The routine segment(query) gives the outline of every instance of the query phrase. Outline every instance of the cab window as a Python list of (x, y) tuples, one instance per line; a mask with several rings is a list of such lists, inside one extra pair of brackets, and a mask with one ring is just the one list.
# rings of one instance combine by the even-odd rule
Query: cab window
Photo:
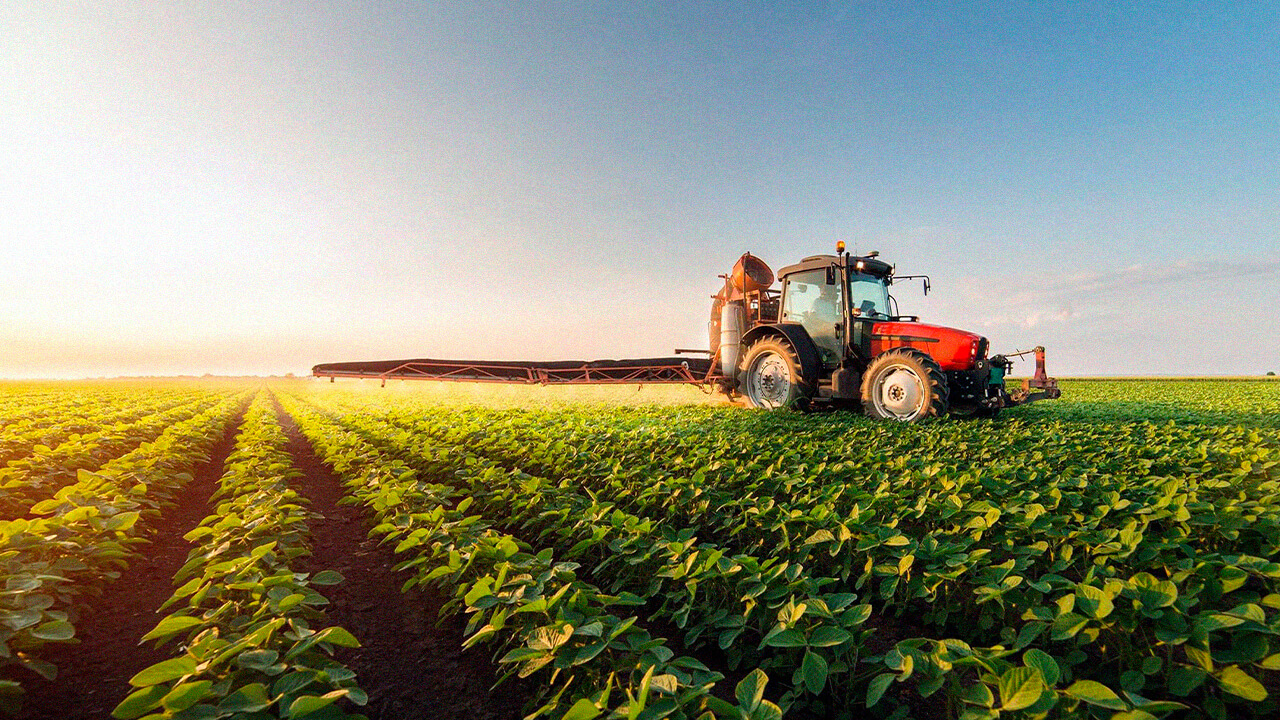
[(802, 324), (821, 354), (823, 364), (828, 367), (838, 366), (842, 355), (844, 302), (842, 288), (839, 282), (828, 284), (826, 269), (821, 269), (788, 275), (784, 289), (780, 320)]
[(793, 274), (788, 277), (780, 317), (784, 321), (805, 323), (806, 319), (826, 321), (833, 323), (839, 322), (843, 313), (843, 299), (839, 284), (826, 284), (826, 273), (823, 269)]

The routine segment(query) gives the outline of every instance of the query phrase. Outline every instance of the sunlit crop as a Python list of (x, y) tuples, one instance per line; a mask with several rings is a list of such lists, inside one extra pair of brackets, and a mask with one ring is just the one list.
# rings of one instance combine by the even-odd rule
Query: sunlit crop
[(678, 642), (696, 656), (715, 656), (729, 669), (760, 668), (771, 680), (769, 696), (788, 712), (823, 716), (935, 712), (968, 717), (1073, 715), (1142, 717), (1186, 710), (1214, 717), (1272, 714), (1280, 655), (1280, 590), (1277, 415), (1280, 385), (1236, 382), (1074, 383), (1075, 400), (1014, 412), (999, 422), (941, 422), (917, 426), (877, 424), (849, 415), (772, 415), (718, 408), (512, 410), (418, 406), (401, 397), (388, 406), (356, 412), (370, 399), (331, 394), (319, 403), (422, 478), (467, 498), (473, 513), (529, 544), (580, 565), (603, 589), (644, 599), (636, 614), (675, 624)]
[[(326, 618), (323, 586), (345, 581), (338, 573), (301, 574), (291, 563), (309, 551), (309, 529), (327, 520), (308, 509), (272, 396), (345, 485), (346, 501), (364, 509), (370, 537), (393, 551), (406, 589), (430, 585), (452, 598), (442, 612), (467, 618), (456, 643), (494, 657), (501, 683), (523, 678), (535, 688), (527, 714), (555, 718), (1029, 718), (1276, 717), (1280, 704), (1280, 383), (1264, 381), (1077, 381), (1064, 384), (1064, 400), (1010, 410), (997, 420), (943, 420), (912, 425), (875, 422), (852, 413), (763, 413), (718, 405), (479, 405), (398, 389), (295, 382), (255, 396), (204, 522), (186, 535), (191, 555), (146, 641), (168, 643), (172, 656), (138, 674), (116, 699), (116, 717), (327, 717), (359, 712), (368, 688), (341, 660), (341, 648), (361, 641)], [(76, 618), (135, 556), (199, 461), (248, 404), (250, 394), (185, 389), (145, 393), (0, 395), (0, 414), (12, 417), (0, 438), (7, 519), (0, 521), (0, 698), (12, 697), (33, 674), (56, 677), (42, 649), (75, 640)]]

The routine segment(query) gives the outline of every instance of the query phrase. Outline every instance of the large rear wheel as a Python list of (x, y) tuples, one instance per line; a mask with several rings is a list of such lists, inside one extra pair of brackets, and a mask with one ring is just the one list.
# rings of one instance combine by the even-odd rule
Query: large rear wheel
[(937, 362), (927, 354), (911, 348), (900, 348), (882, 353), (871, 362), (863, 376), (861, 392), (864, 411), (870, 417), (910, 422), (945, 415), (948, 409), (949, 392), (946, 377)]
[(739, 364), (738, 389), (753, 407), (764, 409), (799, 408), (810, 398), (810, 384), (805, 382), (798, 357), (788, 342), (776, 337), (766, 337), (751, 345)]

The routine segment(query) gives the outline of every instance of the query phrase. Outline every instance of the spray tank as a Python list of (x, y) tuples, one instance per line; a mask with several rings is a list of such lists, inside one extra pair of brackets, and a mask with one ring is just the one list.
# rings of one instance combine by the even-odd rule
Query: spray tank
[(764, 261), (749, 253), (744, 253), (736, 262), (729, 274), (720, 276), (726, 281), (720, 291), (714, 296), (709, 325), (710, 346), (713, 354), (718, 352), (721, 374), (727, 378), (735, 377), (741, 350), (741, 337), (750, 327), (748, 307), (749, 295), (754, 294), (758, 295), (769, 288), (774, 282), (774, 273)]
[(741, 338), (744, 331), (745, 319), (745, 313), (741, 299), (724, 303), (721, 310), (720, 325), (719, 361), (721, 374), (728, 379), (734, 377), (739, 361), (741, 349)]

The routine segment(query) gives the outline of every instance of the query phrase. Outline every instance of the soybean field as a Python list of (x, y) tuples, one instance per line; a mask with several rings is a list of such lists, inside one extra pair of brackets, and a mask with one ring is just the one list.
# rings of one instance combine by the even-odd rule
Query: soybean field
[(619, 402), (557, 402), (550, 391), (485, 403), (478, 393), (441, 393), (422, 386), (284, 381), (28, 383), (0, 385), (0, 717), (45, 718), (712, 718), (1272, 718), (1280, 709), (1280, 382), (1261, 380), (1064, 380), (1062, 400), (1007, 410), (995, 419), (948, 419), (909, 425), (870, 420), (854, 413), (768, 413), (629, 391)]

